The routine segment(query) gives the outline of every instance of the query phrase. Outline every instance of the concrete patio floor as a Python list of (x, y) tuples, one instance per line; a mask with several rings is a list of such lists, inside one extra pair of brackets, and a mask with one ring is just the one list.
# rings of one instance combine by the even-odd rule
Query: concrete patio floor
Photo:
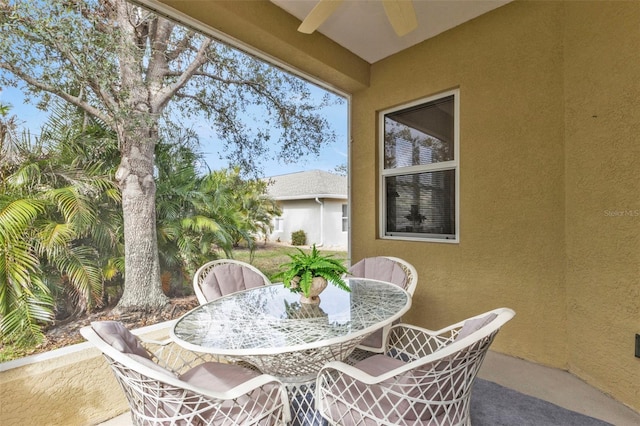
[[(493, 352), (489, 352), (481, 369), (479, 377), (518, 391), (550, 402), (560, 406), (610, 423), (616, 426), (635, 426), (640, 425), (640, 414), (621, 404), (567, 372), (560, 370), (546, 367), (522, 360)], [(130, 413), (125, 413), (117, 417), (101, 424), (101, 426), (131, 426)]]
[(501, 354), (489, 352), (479, 373), (479, 377), (518, 391), (524, 394), (530, 395), (568, 409), (577, 412), (605, 421), (617, 426), (640, 426), (640, 414), (620, 403), (568, 372), (543, 366)]

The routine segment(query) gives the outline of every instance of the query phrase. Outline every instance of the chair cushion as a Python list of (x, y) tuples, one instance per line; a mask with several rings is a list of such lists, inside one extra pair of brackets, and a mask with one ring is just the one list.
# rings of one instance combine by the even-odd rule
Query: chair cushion
[(225, 392), (251, 379), (260, 375), (260, 373), (240, 366), (229, 364), (213, 362), (207, 362), (194, 367), (180, 376), (181, 380), (186, 382), (195, 386), (220, 392)]
[[(208, 420), (212, 425), (241, 424), (246, 424), (263, 415), (265, 410), (271, 410), (275, 394), (280, 391), (275, 382), (252, 390), (234, 399), (221, 400), (217, 408), (208, 410), (204, 406), (198, 406), (193, 409), (202, 411), (201, 417)], [(262, 374), (258, 372), (236, 365), (213, 362), (206, 362), (195, 367), (180, 376), (180, 379), (194, 386), (216, 392), (225, 392)], [(267, 424), (263, 422), (250, 424)]]
[[(405, 290), (408, 284), (408, 278), (404, 269), (396, 262), (383, 256), (364, 258), (355, 264), (348, 270), (349, 274), (355, 277), (367, 278), (390, 282), (399, 286)], [(382, 329), (380, 329), (365, 338), (359, 345), (366, 348), (374, 348), (383, 349), (383, 344), (382, 338), (383, 334)]]
[(399, 367), (406, 365), (406, 362), (381, 354), (374, 355), (356, 363), (354, 366), (359, 369), (372, 376), (379, 376)]
[(231, 293), (265, 285), (264, 278), (253, 270), (240, 264), (230, 263), (215, 266), (209, 272), (202, 282), (201, 287), (202, 292), (208, 301), (210, 301)]
[[(411, 403), (406, 397), (414, 399), (420, 397), (423, 389), (411, 370), (405, 372), (384, 381), (379, 385), (369, 386), (368, 389), (375, 400), (376, 404), (372, 406), (371, 401), (364, 398), (359, 401), (355, 401), (355, 404), (361, 408), (365, 408), (365, 405), (370, 405), (370, 409), (374, 410), (380, 410), (376, 417), (383, 418), (385, 413), (388, 415), (396, 411), (398, 414), (397, 418), (416, 420), (417, 417), (411, 408)], [(378, 354), (367, 358), (353, 365), (368, 374), (376, 377), (389, 372), (395, 369), (406, 365), (405, 362), (382, 354)], [(356, 387), (360, 388), (367, 386), (359, 382)], [(391, 391), (387, 393), (383, 392), (383, 387)]]
[(375, 348), (383, 348), (383, 329), (378, 329), (360, 342), (360, 346), (364, 347)]
[(91, 323), (93, 330), (108, 344), (120, 352), (127, 354), (134, 354), (151, 360), (151, 356), (148, 351), (144, 348), (136, 336), (133, 335), (121, 322), (115, 321), (99, 321)]
[(355, 277), (369, 278), (393, 283), (405, 289), (408, 283), (407, 275), (403, 268), (396, 262), (385, 257), (380, 256), (376, 257), (365, 258), (353, 265), (349, 270), (349, 274)]
[[(445, 408), (437, 403), (450, 399), (451, 383), (447, 380), (439, 380), (437, 372), (442, 370), (449, 363), (445, 360), (440, 362), (428, 364), (409, 370), (391, 378), (383, 381), (378, 385), (366, 385), (353, 379), (346, 379), (345, 386), (354, 386), (357, 391), (343, 392), (344, 388), (340, 390), (335, 395), (342, 395), (342, 399), (346, 399), (348, 395), (367, 395), (356, 399), (345, 404), (339, 400), (334, 400), (335, 410), (348, 410), (348, 405), (355, 405), (360, 411), (371, 412), (377, 418), (387, 418), (392, 421), (419, 421), (420, 423), (433, 421), (438, 425), (438, 419), (442, 417), (445, 412)], [(403, 361), (380, 354), (364, 359), (353, 366), (376, 377), (407, 364)], [(435, 405), (428, 406), (430, 401), (436, 401)]]
[(474, 332), (479, 330), (488, 324), (492, 321), (497, 317), (497, 313), (490, 313), (490, 314), (480, 317), (466, 320), (463, 325), (455, 339), (456, 341), (468, 336)]
[[(346, 424), (345, 420), (352, 424), (372, 425), (379, 424), (381, 419), (385, 419), (385, 424), (419, 424), (425, 426), (429, 425), (458, 424), (465, 418), (464, 403), (470, 396), (470, 390), (478, 369), (492, 340), (489, 336), (481, 339), (470, 339), (469, 344), (444, 358), (410, 369), (377, 384), (367, 385), (344, 373), (336, 374), (338, 379), (326, 388), (323, 405), (327, 409), (332, 421)], [(399, 360), (391, 359), (383, 355), (375, 355), (353, 365), (357, 368), (375, 377), (402, 367), (404, 363)], [(463, 339), (491, 323), (498, 316), (494, 312), (480, 317), (466, 320), (455, 339)]]

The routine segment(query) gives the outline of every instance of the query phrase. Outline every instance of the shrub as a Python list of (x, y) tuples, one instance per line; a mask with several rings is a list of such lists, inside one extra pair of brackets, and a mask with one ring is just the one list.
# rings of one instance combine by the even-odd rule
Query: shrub
[(304, 230), (300, 230), (292, 233), (292, 245), (296, 246), (305, 245), (306, 243), (306, 234)]

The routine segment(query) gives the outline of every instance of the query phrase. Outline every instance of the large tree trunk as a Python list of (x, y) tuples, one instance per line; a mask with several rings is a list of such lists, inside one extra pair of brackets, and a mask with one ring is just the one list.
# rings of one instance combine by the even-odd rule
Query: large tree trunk
[(120, 311), (135, 310), (144, 310), (148, 311), (160, 309), (168, 303), (168, 299), (162, 291), (157, 246), (155, 196), (156, 189), (153, 175), (155, 134), (153, 127), (137, 128), (134, 134), (123, 132), (120, 139), (121, 143), (122, 160), (116, 175), (121, 187), (124, 224), (125, 256), (125, 279), (124, 292), (116, 308)]

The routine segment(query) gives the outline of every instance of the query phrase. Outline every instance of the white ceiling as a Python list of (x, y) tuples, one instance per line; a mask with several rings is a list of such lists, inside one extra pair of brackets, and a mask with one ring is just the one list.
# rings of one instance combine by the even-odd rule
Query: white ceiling
[[(398, 37), (389, 23), (381, 0), (344, 0), (333, 14), (319, 27), (318, 31), (368, 62), (373, 63), (472, 19), (513, 0), (412, 0), (417, 17), (418, 28), (403, 37)], [(269, 0), (302, 21), (320, 0)]]

